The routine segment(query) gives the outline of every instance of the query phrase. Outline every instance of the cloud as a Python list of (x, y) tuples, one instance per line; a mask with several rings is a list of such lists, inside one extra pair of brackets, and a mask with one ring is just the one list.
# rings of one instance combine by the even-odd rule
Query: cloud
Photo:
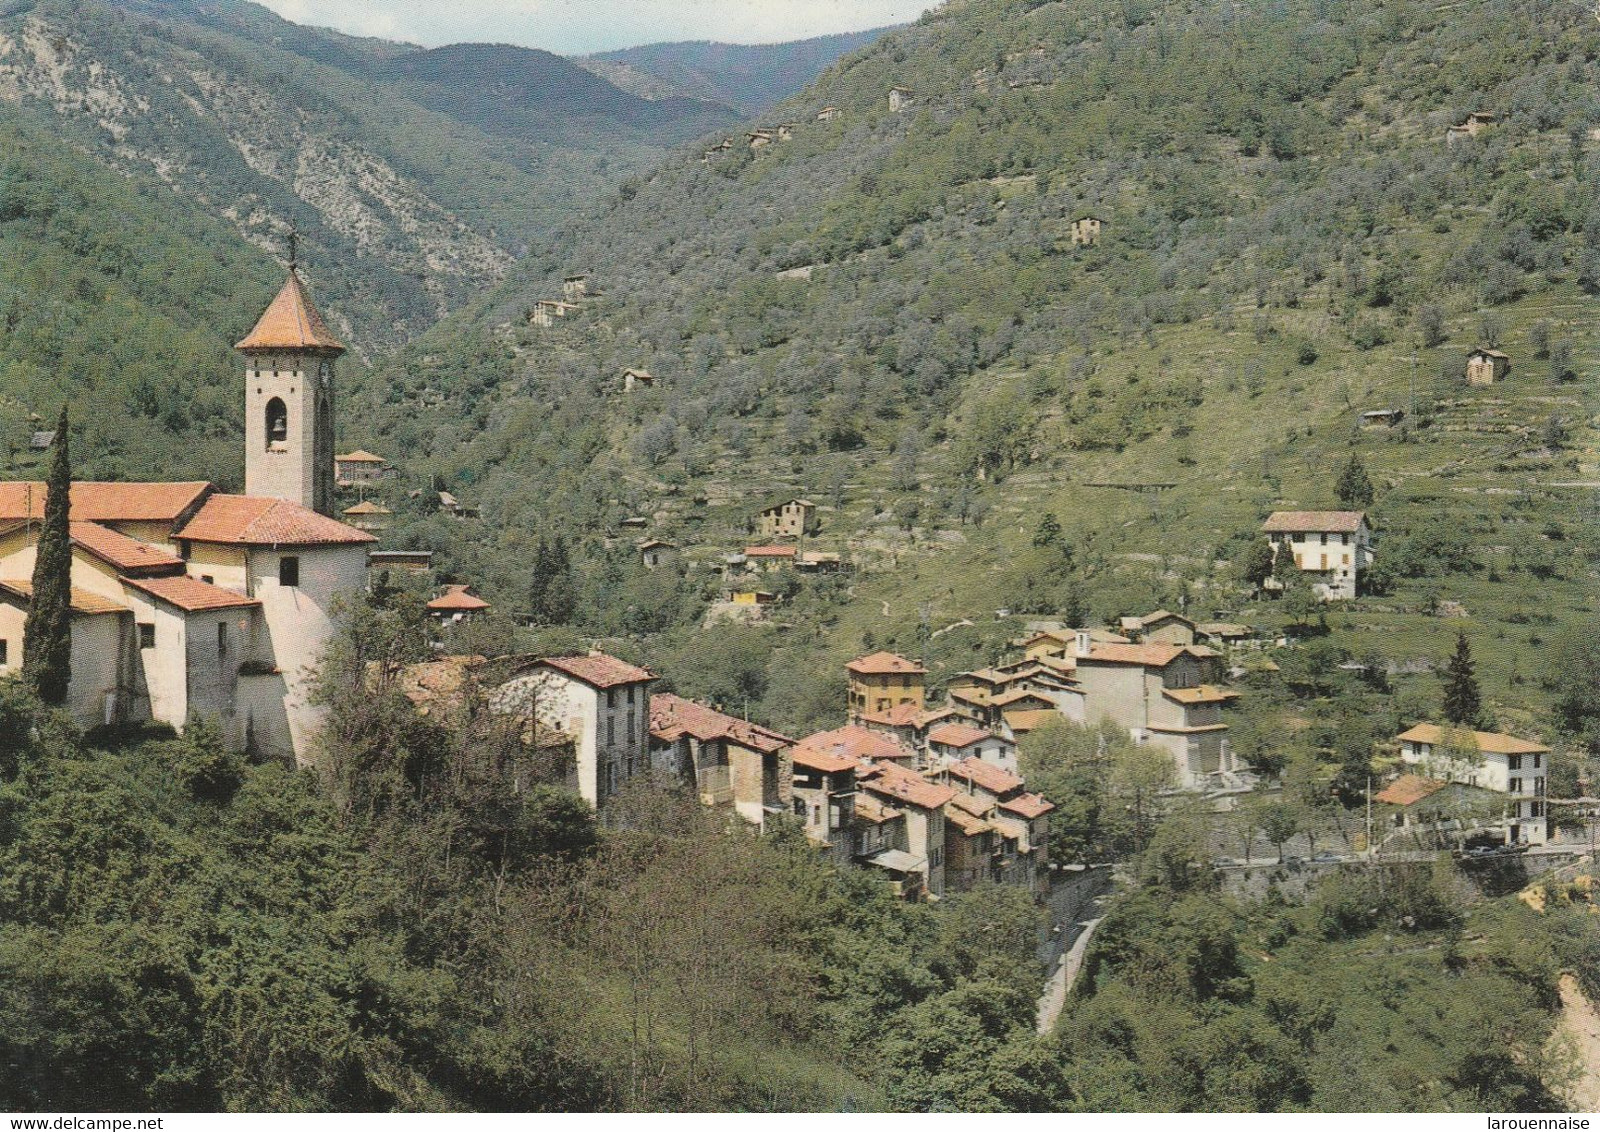
[(737, 43), (772, 43), (912, 21), (935, 0), (459, 0), (443, 5), (434, 0), (263, 0), (280, 15), (297, 23), (329, 27), (351, 34), (404, 40), (430, 46), (467, 41), (507, 42), (571, 55), (651, 42), (706, 39)]

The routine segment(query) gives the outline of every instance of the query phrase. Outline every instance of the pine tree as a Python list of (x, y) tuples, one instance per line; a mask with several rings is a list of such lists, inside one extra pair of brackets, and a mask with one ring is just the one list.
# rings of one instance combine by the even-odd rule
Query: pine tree
[(1446, 719), (1454, 725), (1471, 726), (1477, 722), (1481, 708), (1481, 697), (1469, 644), (1463, 633), (1458, 633), (1456, 649), (1445, 670), (1444, 681), (1443, 711)]
[(1372, 505), (1374, 490), (1359, 455), (1353, 454), (1342, 471), (1336, 486), (1337, 497), (1343, 505), (1364, 507)]
[(69, 518), (71, 480), (67, 410), (64, 405), (57, 427), (54, 454), (49, 476), (42, 531), (38, 541), (32, 580), (32, 599), (24, 630), (24, 679), (43, 703), (53, 706), (65, 704), (70, 677), (71, 619), (70, 597), (71, 561)]

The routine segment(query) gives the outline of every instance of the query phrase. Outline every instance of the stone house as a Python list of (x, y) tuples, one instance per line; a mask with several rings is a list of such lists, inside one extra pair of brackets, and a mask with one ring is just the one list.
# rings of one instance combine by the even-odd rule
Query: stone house
[(1446, 138), (1447, 144), (1454, 144), (1458, 141), (1467, 138), (1474, 138), (1486, 129), (1493, 125), (1496, 120), (1496, 115), (1488, 112), (1470, 112), (1462, 123), (1447, 127)]
[(1505, 828), (1508, 843), (1543, 844), (1549, 837), (1549, 817), (1546, 804), (1550, 748), (1543, 744), (1500, 733), (1447, 728), (1432, 724), (1418, 724), (1397, 737), (1403, 763), (1419, 768), (1428, 776), (1485, 789), (1507, 797), (1509, 807)]
[(546, 728), (573, 737), (576, 755), (570, 787), (598, 810), (631, 779), (650, 771), (649, 688), (656, 677), (649, 671), (599, 652), (582, 655), (542, 658), (498, 687), (489, 698), (490, 710), (527, 718)]
[(772, 573), (794, 566), (797, 556), (797, 549), (792, 546), (767, 545), (748, 547), (743, 550), (743, 556), (748, 567), (752, 571)]
[(795, 498), (765, 508), (755, 515), (753, 525), (754, 533), (764, 537), (785, 537), (798, 538), (811, 531), (816, 512), (816, 506), (808, 500)]
[(1289, 555), (1295, 566), (1312, 577), (1313, 588), (1323, 600), (1352, 600), (1359, 594), (1359, 575), (1372, 561), (1371, 533), (1362, 511), (1279, 511), (1271, 514), (1260, 529), (1273, 545), (1275, 570), (1281, 569), (1282, 555)]
[(815, 120), (818, 122), (829, 122), (837, 120), (842, 117), (843, 112), (840, 108), (833, 106), (826, 106), (816, 113)]
[(960, 722), (951, 721), (937, 725), (927, 732), (927, 749), (930, 765), (936, 768), (970, 759), (976, 760), (1015, 774), (1017, 767), (1017, 754), (1015, 743), (989, 731), (979, 729)]
[(951, 787), (930, 780), (897, 762), (875, 762), (857, 770), (858, 787), (882, 806), (897, 809), (904, 815), (904, 850), (912, 860), (875, 853), (862, 858), (865, 865), (903, 872), (908, 864), (913, 871), (921, 871), (926, 894), (939, 898), (944, 892), (945, 806), (956, 794)]
[(637, 549), (640, 555), (642, 565), (647, 569), (653, 570), (670, 564), (677, 559), (678, 545), (668, 541), (657, 539), (649, 539), (638, 544)]
[(1385, 408), (1365, 411), (1360, 414), (1358, 419), (1359, 427), (1364, 430), (1390, 429), (1398, 425), (1405, 418), (1405, 411), (1397, 408)]
[(1221, 718), (1221, 707), (1238, 695), (1213, 683), (1219, 673), (1218, 654), (1202, 646), (1181, 646), (1165, 644), (1093, 644), (1086, 633), (1079, 633), (1076, 675), (1084, 690), (1089, 724), (1108, 719), (1125, 728), (1136, 742), (1158, 745), (1171, 752), (1181, 783), (1188, 788), (1202, 787), (1211, 775), (1236, 769), (1227, 740), (1228, 725)]
[(540, 300), (535, 303), (529, 319), (532, 325), (543, 328), (552, 328), (558, 320), (562, 320), (580, 309), (576, 304), (558, 300)]
[(1069, 224), (1070, 241), (1075, 245), (1092, 246), (1097, 242), (1106, 223), (1103, 219), (1091, 214), (1080, 214), (1072, 219)]
[(628, 368), (623, 371), (623, 391), (630, 394), (637, 388), (648, 388), (653, 385), (654, 377), (647, 370), (636, 368)]
[(1135, 643), (1163, 643), (1181, 645), (1195, 644), (1196, 623), (1183, 615), (1164, 610), (1159, 610), (1141, 617), (1121, 617), (1120, 622), (1120, 632)]
[(566, 276), (563, 281), (563, 300), (569, 304), (577, 304), (590, 295), (587, 275), (578, 274)]
[(362, 449), (349, 453), (335, 456), (335, 480), (338, 487), (354, 487), (375, 484), (387, 478), (390, 472), (388, 461), (382, 457)]
[(1509, 355), (1499, 350), (1480, 346), (1467, 355), (1465, 374), (1467, 383), (1472, 386), (1492, 386), (1500, 380), (1508, 373), (1510, 366)]
[(753, 150), (759, 150), (772, 144), (777, 139), (774, 130), (764, 128), (748, 132), (746, 135), (748, 147)]
[(915, 104), (915, 94), (911, 89), (900, 86), (893, 86), (888, 93), (888, 106), (891, 113), (899, 114), (908, 110)]
[(1497, 812), (1504, 813), (1503, 797), (1485, 789), (1458, 782), (1406, 773), (1401, 775), (1371, 797), (1379, 822), (1386, 820), (1397, 830), (1420, 836), (1426, 832), (1441, 840), (1466, 836)]
[(892, 653), (882, 651), (851, 660), (846, 666), (848, 681), (849, 717), (854, 722), (869, 714), (881, 714), (902, 704), (911, 704), (920, 712), (926, 705), (926, 668), (920, 663)]
[(776, 732), (672, 694), (659, 694), (649, 697), (651, 767), (693, 785), (705, 806), (731, 808), (742, 820), (761, 830), (771, 815), (791, 810), (795, 775), (791, 753), (795, 741)]
[(856, 759), (843, 754), (799, 744), (790, 751), (793, 768), (792, 804), (795, 815), (801, 819), (808, 839), (838, 865), (849, 864), (856, 849)]

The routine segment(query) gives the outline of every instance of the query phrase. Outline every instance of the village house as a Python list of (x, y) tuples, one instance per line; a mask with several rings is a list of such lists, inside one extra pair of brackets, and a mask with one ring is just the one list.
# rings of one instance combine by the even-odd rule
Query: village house
[(769, 129), (762, 128), (746, 133), (747, 143), (750, 149), (757, 150), (764, 148), (772, 144), (776, 139), (775, 131)]
[(1195, 643), (1196, 623), (1186, 617), (1166, 610), (1159, 610), (1141, 617), (1135, 616), (1121, 617), (1120, 622), (1121, 633), (1136, 643), (1160, 643), (1187, 645)]
[(704, 806), (727, 807), (752, 826), (763, 829), (770, 816), (791, 811), (795, 774), (791, 757), (794, 741), (776, 732), (672, 694), (659, 694), (649, 697), (651, 766), (658, 771), (694, 786)]
[(372, 500), (367, 500), (345, 509), (342, 513), (345, 522), (358, 529), (376, 534), (388, 529), (392, 523), (392, 510)]
[(845, 569), (846, 564), (842, 555), (836, 552), (806, 552), (797, 554), (795, 566), (797, 570), (808, 573), (836, 573)]
[(563, 284), (563, 299), (570, 304), (577, 304), (590, 295), (587, 275), (577, 274), (564, 277)]
[[(364, 587), (371, 534), (330, 518), (334, 499), (333, 366), (343, 349), (315, 308), (297, 270), (292, 265), (284, 286), (237, 349), (245, 356), (246, 495), (221, 494), (209, 483), (73, 483), (70, 496), (72, 677), (65, 707), (81, 725), (156, 721), (181, 729), (197, 717), (215, 720), (228, 746), (254, 755), (308, 760), (323, 711), (309, 702), (312, 673), (334, 632), (333, 605)], [(0, 483), (0, 671), (19, 671), (27, 646), (23, 634), (46, 492), (44, 483)]]
[(857, 782), (861, 791), (884, 807), (899, 810), (903, 815), (904, 843), (896, 848), (912, 859), (894, 855), (892, 849), (863, 856), (863, 864), (903, 874), (909, 871), (921, 873), (925, 893), (936, 899), (944, 894), (945, 806), (957, 792), (947, 785), (931, 781), (896, 761), (883, 761), (857, 769)]
[(1381, 408), (1383, 409), (1368, 410), (1361, 413), (1358, 420), (1359, 427), (1364, 430), (1391, 429), (1398, 425), (1405, 417), (1405, 411), (1397, 408)]
[[(1075, 663), (1069, 658), (1047, 656), (1036, 659), (1027, 658), (994, 666), (994, 670), (1014, 677), (1007, 690), (1023, 690), (1034, 693), (1050, 702), (1055, 712), (1067, 719), (1082, 723), (1085, 713), (1083, 690), (1075, 678)], [(1007, 717), (1041, 709), (1002, 700), (997, 704), (1001, 709), (1000, 725), (1003, 734)]]
[[(857, 823), (855, 815), (857, 759), (828, 749), (814, 748), (802, 743), (790, 750), (793, 769), (792, 804), (795, 815), (802, 821), (807, 838), (837, 865), (848, 865), (856, 850)], [(873, 830), (881, 832), (881, 824), (872, 824)], [(873, 851), (889, 846), (878, 844)]]
[(1395, 830), (1411, 834), (1420, 840), (1425, 833), (1437, 843), (1454, 839), (1459, 842), (1488, 820), (1504, 816), (1506, 806), (1503, 795), (1467, 784), (1407, 773), (1401, 775), (1371, 797), (1381, 820), (1387, 818)]
[(923, 898), (927, 891), (926, 859), (907, 850), (908, 840), (906, 810), (886, 804), (874, 795), (858, 791), (854, 802), (851, 864), (871, 866), (882, 871), (897, 895), (902, 899), (914, 902)]
[(732, 604), (744, 606), (757, 607), (775, 604), (778, 599), (777, 595), (770, 591), (751, 589), (731, 589), (727, 600)]
[(1467, 354), (1465, 376), (1467, 383), (1472, 386), (1492, 386), (1506, 375), (1510, 367), (1509, 355), (1497, 349), (1478, 347)]
[(911, 764), (915, 758), (915, 750), (880, 732), (854, 723), (833, 730), (812, 734), (799, 741), (798, 746), (817, 752), (822, 752), (852, 759), (857, 763), (892, 762)]
[(811, 501), (796, 498), (784, 501), (765, 508), (755, 515), (753, 525), (754, 533), (763, 537), (786, 537), (799, 538), (811, 531), (816, 507)]
[(1069, 224), (1069, 230), (1071, 241), (1074, 245), (1093, 246), (1098, 240), (1105, 224), (1104, 220), (1092, 214), (1080, 214), (1072, 219)]
[(927, 734), (927, 747), (930, 764), (934, 768), (968, 759), (975, 759), (1013, 773), (1017, 771), (1017, 751), (1014, 743), (995, 734), (958, 722), (946, 722), (931, 728)]
[(798, 124), (793, 122), (785, 122), (778, 125), (775, 132), (777, 140), (782, 141), (787, 141), (792, 139)]
[(943, 723), (960, 721), (965, 718), (954, 707), (946, 706), (923, 709), (913, 702), (904, 702), (880, 712), (863, 713), (857, 721), (860, 726), (887, 736), (903, 746), (926, 757), (928, 748), (927, 739), (929, 731)]
[(925, 707), (927, 669), (919, 663), (893, 653), (881, 651), (854, 659), (847, 664), (849, 717), (853, 723), (868, 714), (880, 714), (903, 704), (912, 704), (919, 711)]
[[(1039, 795), (1027, 793), (1022, 779), (1013, 773), (981, 760), (970, 758), (941, 768), (937, 777), (958, 792), (954, 802), (970, 816), (981, 818), (995, 834), (988, 875), (979, 879), (1015, 884), (1040, 892), (1048, 887), (1048, 816), (1056, 807)], [(970, 869), (971, 844), (966, 847)]]
[(639, 388), (648, 388), (652, 386), (655, 379), (647, 370), (636, 368), (628, 368), (623, 371), (622, 380), (624, 393), (630, 393)]
[(843, 112), (840, 108), (833, 106), (826, 106), (817, 112), (815, 119), (818, 122), (829, 122), (834, 121), (842, 117)]
[(659, 539), (648, 539), (638, 544), (637, 549), (640, 555), (642, 565), (647, 569), (653, 570), (671, 564), (676, 560), (678, 553), (678, 546), (671, 542)]
[(1403, 763), (1419, 768), (1428, 776), (1477, 787), (1510, 797), (1505, 832), (1508, 843), (1542, 844), (1548, 839), (1549, 827), (1546, 799), (1550, 747), (1501, 733), (1454, 729), (1432, 724), (1418, 724), (1397, 737)]
[(911, 89), (900, 86), (893, 86), (888, 93), (888, 106), (891, 113), (899, 114), (911, 108), (915, 102), (915, 94)]
[(429, 615), (443, 623), (458, 624), (484, 614), (491, 608), (490, 603), (472, 593), (469, 584), (449, 584), (444, 586), (441, 593), (425, 604)]
[(1189, 789), (1205, 785), (1209, 776), (1235, 769), (1227, 740), (1228, 726), (1221, 719), (1221, 708), (1238, 694), (1212, 683), (1218, 676), (1217, 654), (1205, 647), (1162, 644), (1094, 644), (1086, 633), (1079, 633), (1075, 673), (1084, 690), (1089, 724), (1108, 719), (1127, 729), (1134, 741), (1160, 746), (1171, 752), (1182, 785)]
[(997, 870), (995, 858), (1000, 851), (1000, 833), (985, 816), (993, 813), (995, 806), (991, 800), (958, 793), (944, 808), (946, 841), (945, 850), (945, 880), (948, 891), (959, 892), (968, 891), (979, 884), (994, 881)]
[(772, 573), (794, 566), (797, 556), (797, 549), (792, 546), (767, 545), (748, 547), (743, 550), (744, 560), (750, 570), (768, 573)]
[(631, 779), (650, 771), (650, 685), (656, 678), (651, 672), (600, 652), (583, 655), (540, 658), (491, 693), (490, 710), (521, 716), (547, 728), (573, 737), (576, 754), (570, 788), (599, 810)]
[(543, 328), (552, 328), (558, 320), (562, 320), (581, 308), (575, 304), (558, 300), (540, 300), (535, 303), (529, 320), (532, 325)]
[[(1075, 646), (1078, 634), (1085, 630), (1067, 629), (1042, 629), (1020, 642), (1026, 659), (1041, 661), (1061, 660), (1065, 662), (1065, 671), (1070, 672), (1075, 662)], [(1128, 637), (1103, 629), (1090, 629), (1090, 640), (1095, 643), (1120, 644), (1132, 643)]]
[(479, 507), (462, 504), (450, 491), (441, 491), (436, 494), (439, 511), (452, 518), (459, 520), (478, 518), (480, 514)]
[(347, 488), (377, 484), (388, 477), (391, 470), (386, 459), (365, 450), (359, 449), (349, 453), (335, 456), (335, 482), (338, 487)]
[(1273, 546), (1275, 571), (1282, 568), (1283, 555), (1287, 554), (1298, 569), (1311, 575), (1314, 591), (1324, 600), (1352, 600), (1359, 593), (1359, 577), (1372, 561), (1371, 533), (1362, 511), (1279, 511), (1271, 514), (1261, 528)]

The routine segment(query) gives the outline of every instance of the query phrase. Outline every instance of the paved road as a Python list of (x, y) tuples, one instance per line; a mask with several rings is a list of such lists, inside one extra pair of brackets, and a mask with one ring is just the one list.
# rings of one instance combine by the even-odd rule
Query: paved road
[(1067, 995), (1081, 967), (1090, 942), (1103, 917), (1098, 914), (1108, 896), (1102, 895), (1094, 899), (1092, 906), (1096, 913), (1092, 918), (1074, 923), (1067, 929), (1071, 936), (1070, 946), (1057, 962), (1038, 1003), (1037, 1032), (1042, 1035), (1052, 1030), (1065, 1004)]

